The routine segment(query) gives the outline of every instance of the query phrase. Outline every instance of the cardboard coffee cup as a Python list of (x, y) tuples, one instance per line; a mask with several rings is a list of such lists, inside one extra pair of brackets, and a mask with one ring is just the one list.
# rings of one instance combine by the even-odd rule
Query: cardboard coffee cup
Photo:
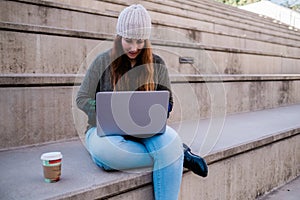
[(50, 153), (45, 153), (41, 155), (41, 159), (43, 164), (43, 168), (44, 178), (45, 182), (50, 183), (56, 182), (60, 180), (61, 172), (62, 155), (61, 152), (48, 152)]

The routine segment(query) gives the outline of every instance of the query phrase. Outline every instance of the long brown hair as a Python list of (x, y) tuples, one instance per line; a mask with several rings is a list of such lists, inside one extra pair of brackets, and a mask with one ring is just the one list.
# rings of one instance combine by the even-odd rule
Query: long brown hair
[(136, 59), (139, 73), (134, 76), (135, 77), (130, 77), (130, 73), (128, 73), (131, 68), (129, 59), (123, 50), (121, 41), (122, 37), (117, 35), (114, 41), (113, 47), (111, 53), (111, 79), (114, 90), (131, 90), (130, 86), (130, 82), (135, 81), (135, 86), (134, 90), (142, 90), (147, 91), (154, 90), (155, 86), (154, 82), (154, 78), (153, 58), (151, 45), (149, 40), (145, 40), (145, 45)]

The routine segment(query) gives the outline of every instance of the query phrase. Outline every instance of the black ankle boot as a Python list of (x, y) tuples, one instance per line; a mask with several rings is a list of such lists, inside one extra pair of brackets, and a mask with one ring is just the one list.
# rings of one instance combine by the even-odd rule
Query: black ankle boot
[(206, 177), (208, 174), (208, 168), (205, 160), (201, 157), (192, 153), (190, 148), (185, 144), (183, 144), (184, 150), (184, 162), (183, 166), (188, 169), (189, 169), (196, 174), (202, 177)]

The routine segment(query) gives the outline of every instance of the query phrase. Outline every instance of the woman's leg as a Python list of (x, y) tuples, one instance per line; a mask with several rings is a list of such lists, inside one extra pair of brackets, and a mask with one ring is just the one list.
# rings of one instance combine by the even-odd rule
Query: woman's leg
[(182, 143), (176, 131), (171, 128), (167, 126), (166, 132), (164, 134), (151, 137), (152, 138), (142, 139), (142, 140), (151, 156), (152, 156), (154, 161), (153, 170), (153, 181), (155, 197), (156, 200), (166, 200), (164, 199), (173, 200), (177, 200), (179, 195), (182, 177), (183, 165), (183, 152)]
[(89, 152), (92, 158), (96, 164), (106, 170), (110, 170), (114, 169), (119, 170), (125, 170), (138, 168), (153, 167), (153, 162), (152, 158), (143, 144), (135, 141), (125, 139), (123, 136), (114, 136), (98, 137), (96, 128), (92, 128), (87, 131), (86, 136), (86, 145)]
[(96, 128), (92, 128), (87, 132), (86, 139), (87, 148), (96, 164), (107, 170), (117, 169), (118, 170), (124, 170), (145, 167), (153, 167), (153, 182), (155, 197), (156, 200), (177, 200), (180, 189), (183, 166), (183, 152), (181, 140), (175, 131), (169, 127), (167, 127), (166, 131), (163, 135), (158, 135), (145, 139), (135, 139), (138, 141), (127, 140), (121, 136), (99, 137), (97, 134)]

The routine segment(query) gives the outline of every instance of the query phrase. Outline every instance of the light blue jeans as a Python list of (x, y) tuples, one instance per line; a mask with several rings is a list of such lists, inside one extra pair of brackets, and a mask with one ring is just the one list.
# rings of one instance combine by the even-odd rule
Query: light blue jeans
[(89, 129), (86, 134), (86, 146), (94, 162), (99, 166), (106, 170), (127, 170), (139, 168), (148, 168), (150, 167), (153, 173), (153, 179), (154, 195), (156, 200), (177, 200), (179, 195), (183, 168), (183, 149), (181, 140), (175, 130), (168, 126), (167, 127), (165, 133), (147, 138), (138, 138), (118, 136), (112, 136), (100, 137), (98, 136), (96, 127)]

